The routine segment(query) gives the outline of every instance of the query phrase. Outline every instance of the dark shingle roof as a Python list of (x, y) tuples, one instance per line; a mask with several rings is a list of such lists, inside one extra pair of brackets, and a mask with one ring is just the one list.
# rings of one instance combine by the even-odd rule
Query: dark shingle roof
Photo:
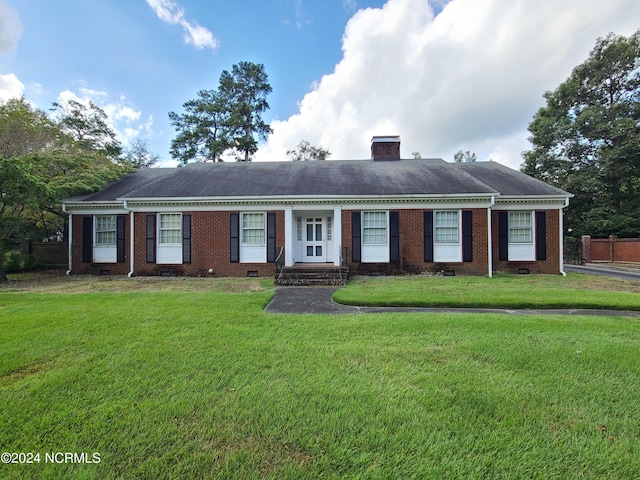
[(150, 198), (222, 197), (315, 196), (416, 195), (496, 194), (513, 195), (567, 195), (565, 192), (494, 162), (468, 163), (448, 163), (440, 159), (382, 161), (361, 160), (343, 161), (227, 163), (199, 163), (180, 168), (164, 169), (144, 169), (131, 174), (108, 186), (100, 192), (73, 199), (87, 201), (106, 201), (119, 199)]
[(509, 168), (493, 161), (488, 162), (456, 163), (451, 165), (465, 172), (504, 195), (522, 195), (526, 196), (559, 195), (568, 195), (566, 192), (539, 180), (522, 173)]

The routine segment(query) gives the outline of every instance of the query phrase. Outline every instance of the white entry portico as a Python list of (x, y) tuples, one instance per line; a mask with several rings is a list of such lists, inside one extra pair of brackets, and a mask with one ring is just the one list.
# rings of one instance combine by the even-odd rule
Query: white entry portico
[(337, 207), (332, 209), (307, 209), (299, 207), (286, 207), (285, 212), (285, 266), (291, 266), (302, 263), (326, 263), (340, 266), (342, 241), (341, 220), (341, 208)]

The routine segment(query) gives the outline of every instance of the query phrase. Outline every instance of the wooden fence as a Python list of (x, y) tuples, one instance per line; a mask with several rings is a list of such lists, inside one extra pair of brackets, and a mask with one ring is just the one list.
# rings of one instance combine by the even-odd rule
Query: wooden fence
[(23, 252), (28, 255), (32, 256), (34, 265), (47, 268), (63, 268), (68, 266), (68, 246), (67, 242), (44, 242), (34, 241), (30, 239), (25, 239), (23, 247)]

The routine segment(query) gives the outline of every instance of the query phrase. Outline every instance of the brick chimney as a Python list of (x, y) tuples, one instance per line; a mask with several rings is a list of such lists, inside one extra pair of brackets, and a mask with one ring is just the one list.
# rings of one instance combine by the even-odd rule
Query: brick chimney
[(375, 161), (379, 161), (400, 160), (400, 136), (373, 136), (371, 143), (371, 158)]

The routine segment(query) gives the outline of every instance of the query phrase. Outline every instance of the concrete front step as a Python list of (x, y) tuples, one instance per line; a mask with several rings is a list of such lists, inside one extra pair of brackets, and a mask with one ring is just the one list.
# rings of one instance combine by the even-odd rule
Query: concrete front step
[(348, 272), (348, 268), (315, 268), (292, 267), (285, 268), (281, 274), (276, 274), (276, 285), (285, 286), (342, 286), (346, 283)]

